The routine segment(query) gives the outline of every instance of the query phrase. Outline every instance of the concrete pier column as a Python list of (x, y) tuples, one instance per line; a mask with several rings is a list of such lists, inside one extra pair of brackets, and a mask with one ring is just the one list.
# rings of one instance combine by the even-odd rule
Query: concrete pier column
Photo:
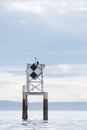
[(43, 120), (48, 120), (48, 93), (46, 92), (44, 92), (43, 97)]
[(25, 86), (23, 86), (23, 95), (22, 108), (22, 118), (23, 120), (27, 120), (28, 118), (28, 106), (27, 95), (25, 90)]

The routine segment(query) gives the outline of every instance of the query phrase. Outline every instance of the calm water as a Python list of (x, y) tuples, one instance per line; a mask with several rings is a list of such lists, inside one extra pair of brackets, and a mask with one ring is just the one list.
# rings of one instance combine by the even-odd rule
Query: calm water
[(49, 114), (49, 118), (48, 123), (45, 123), (42, 119), (42, 112), (38, 111), (32, 111), (27, 114), (29, 114), (29, 118), (28, 121), (22, 121), (21, 116), (21, 112), (19, 111), (0, 111), (0, 130), (87, 130), (87, 112), (85, 111), (50, 111)]

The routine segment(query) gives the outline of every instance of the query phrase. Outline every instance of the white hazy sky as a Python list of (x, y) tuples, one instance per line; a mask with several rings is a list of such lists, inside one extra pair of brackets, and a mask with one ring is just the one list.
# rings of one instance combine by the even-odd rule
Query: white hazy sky
[[(34, 62), (34, 57), (37, 57), (40, 62), (45, 64), (47, 66), (44, 70), (44, 87), (45, 91), (48, 91), (49, 95), (49, 101), (87, 101), (87, 1), (85, 0), (0, 0), (0, 100), (10, 100), (21, 101), (22, 97), (22, 86), (26, 81), (25, 74), (26, 64)], [(32, 98), (32, 101), (36, 101), (40, 99), (37, 96), (37, 100)]]

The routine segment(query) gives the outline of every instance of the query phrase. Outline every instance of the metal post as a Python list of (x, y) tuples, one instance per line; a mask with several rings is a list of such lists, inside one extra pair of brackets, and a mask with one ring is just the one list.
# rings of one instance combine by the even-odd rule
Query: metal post
[(27, 112), (28, 114), (27, 110), (28, 112), (27, 107), (28, 109), (27, 96), (25, 90), (25, 86), (23, 86), (23, 95), (22, 108), (22, 118), (23, 120), (27, 120), (28, 116), (28, 115)]
[[(26, 88), (27, 92), (29, 92), (30, 86), (29, 80), (29, 76), (27, 72), (26, 73)], [(28, 69), (28, 63), (27, 65), (27, 71)]]
[(46, 92), (44, 92), (43, 97), (43, 120), (48, 120), (48, 93)]

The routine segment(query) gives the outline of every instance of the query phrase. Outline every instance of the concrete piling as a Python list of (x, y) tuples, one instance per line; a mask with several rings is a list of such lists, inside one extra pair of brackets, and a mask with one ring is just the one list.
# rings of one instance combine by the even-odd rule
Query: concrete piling
[(27, 110), (28, 112), (27, 108), (28, 110), (28, 105), (27, 96), (25, 90), (25, 86), (23, 86), (23, 95), (22, 108), (22, 118), (23, 120), (27, 120), (28, 118), (28, 113)]
[(48, 93), (46, 92), (44, 92), (43, 99), (43, 120), (48, 120)]

